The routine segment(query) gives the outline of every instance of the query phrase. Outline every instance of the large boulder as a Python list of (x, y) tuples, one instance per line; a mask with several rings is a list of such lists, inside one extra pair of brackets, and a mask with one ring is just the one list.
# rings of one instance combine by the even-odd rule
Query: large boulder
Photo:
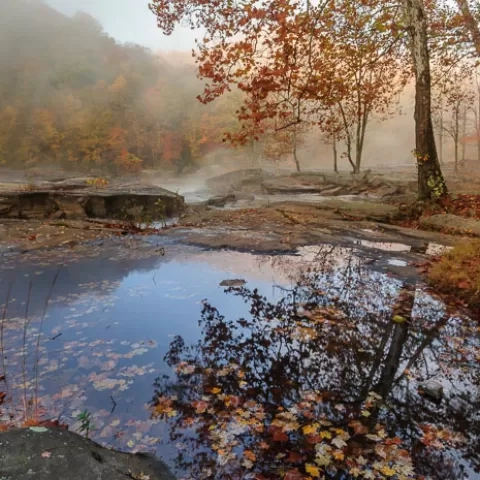
[(54, 428), (32, 427), (23, 429), (16, 429), (0, 433), (0, 479), (5, 480), (115, 480), (131, 478), (149, 480), (175, 480), (165, 463), (150, 454), (128, 454), (105, 448), (68, 430)]

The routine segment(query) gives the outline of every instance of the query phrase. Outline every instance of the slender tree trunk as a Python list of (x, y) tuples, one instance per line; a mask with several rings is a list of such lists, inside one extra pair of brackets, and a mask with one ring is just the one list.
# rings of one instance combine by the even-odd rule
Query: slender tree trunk
[(356, 169), (357, 173), (360, 172), (363, 153), (364, 143), (366, 131), (368, 123), (369, 114), (367, 105), (364, 105), (360, 122), (360, 127), (357, 132), (358, 134), (357, 140), (356, 159)]
[(345, 138), (347, 149), (347, 158), (353, 170), (353, 173), (357, 173), (356, 167), (356, 163), (352, 160), (352, 138), (348, 123), (345, 112), (341, 103), (339, 101), (339, 107), (341, 114), (343, 122), (343, 126), (345, 134)]
[(464, 18), (465, 25), (469, 33), (474, 47), (478, 56), (480, 56), (480, 30), (478, 25), (475, 19), (472, 14), (467, 0), (455, 0)]
[(333, 162), (334, 172), (337, 173), (338, 173), (338, 161), (337, 142), (336, 137), (334, 134), (332, 142), (333, 154)]
[(467, 107), (465, 104), (463, 108), (462, 125), (462, 133), (461, 137), (462, 151), (461, 160), (462, 164), (464, 164), (466, 160), (466, 140), (465, 142), (466, 136), (467, 112)]
[(458, 134), (456, 134), (454, 140), (454, 146), (455, 164), (455, 172), (458, 172), (459, 153), (458, 142)]
[(438, 159), (432, 122), (431, 109), (431, 87), (430, 64), (428, 47), (427, 24), (425, 9), (423, 0), (404, 0), (404, 4), (411, 38), (411, 46), (416, 82), (415, 109), (416, 153), (418, 172), (418, 194), (420, 200), (437, 200), (448, 194), (445, 182)]
[(441, 106), (439, 122), (439, 160), (440, 164), (443, 164), (443, 154), (444, 134), (443, 111), (443, 102), (442, 100)]
[(453, 136), (454, 143), (455, 161), (455, 172), (458, 172), (459, 152), (459, 131), (460, 125), (459, 127), (460, 119), (460, 106), (458, 103), (454, 112), (455, 117), (454, 122), (455, 122)]
[(296, 171), (299, 172), (301, 171), (300, 165), (297, 154), (297, 135), (295, 131), (293, 133), (293, 149), (292, 154), (293, 152), (293, 157), (295, 164), (296, 167)]

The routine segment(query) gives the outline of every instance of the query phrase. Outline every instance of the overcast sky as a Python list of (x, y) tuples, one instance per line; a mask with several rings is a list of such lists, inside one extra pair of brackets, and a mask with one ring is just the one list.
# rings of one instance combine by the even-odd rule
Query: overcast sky
[(71, 15), (80, 10), (90, 14), (102, 23), (106, 32), (116, 39), (122, 42), (132, 42), (144, 45), (154, 50), (185, 50), (190, 51), (194, 46), (195, 35), (189, 29), (179, 28), (170, 36), (166, 36), (156, 27), (156, 18), (148, 8), (148, 0), (45, 0), (48, 4), (65, 14)]

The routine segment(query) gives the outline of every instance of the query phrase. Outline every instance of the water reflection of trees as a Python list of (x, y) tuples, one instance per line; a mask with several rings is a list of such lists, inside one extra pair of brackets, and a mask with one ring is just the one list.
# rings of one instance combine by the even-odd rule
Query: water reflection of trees
[[(153, 413), (167, 419), (170, 427), (170, 440), (181, 446), (177, 460), (178, 468), (196, 478), (240, 479), (249, 478), (263, 479), (284, 478), (293, 480), (323, 475), (327, 478), (346, 478), (345, 471), (361, 478), (415, 478), (421, 474), (444, 479), (469, 478), (462, 470), (463, 461), (472, 469), (479, 469), (479, 405), (478, 332), (468, 319), (454, 318), (439, 304), (413, 286), (404, 285), (363, 269), (352, 256), (341, 270), (328, 268), (326, 261), (319, 273), (308, 273), (276, 303), (271, 303), (256, 290), (232, 289), (228, 293), (241, 297), (250, 307), (249, 318), (228, 319), (208, 303), (204, 304), (201, 321), (203, 336), (197, 345), (187, 346), (179, 336), (172, 343), (166, 360), (177, 371), (175, 380), (157, 379)], [(439, 375), (445, 387), (445, 398), (439, 405), (417, 394), (418, 382)], [(416, 472), (409, 472), (411, 458)]]

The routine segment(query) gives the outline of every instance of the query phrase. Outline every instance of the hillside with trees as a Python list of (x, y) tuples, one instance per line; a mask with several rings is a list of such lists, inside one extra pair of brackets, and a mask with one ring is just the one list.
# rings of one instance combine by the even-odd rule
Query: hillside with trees
[(105, 33), (97, 20), (85, 13), (78, 13), (72, 17), (66, 17), (43, 3), (20, 0), (10, 4), (0, 3), (0, 165), (10, 168), (52, 166), (80, 170), (96, 169), (116, 173), (137, 171), (142, 168), (155, 168), (181, 171), (222, 143), (223, 130), (227, 127), (235, 128), (234, 108), (228, 98), (213, 106), (203, 107), (195, 98), (201, 90), (193, 66), (185, 63), (174, 65), (145, 48), (134, 44), (119, 44)]

